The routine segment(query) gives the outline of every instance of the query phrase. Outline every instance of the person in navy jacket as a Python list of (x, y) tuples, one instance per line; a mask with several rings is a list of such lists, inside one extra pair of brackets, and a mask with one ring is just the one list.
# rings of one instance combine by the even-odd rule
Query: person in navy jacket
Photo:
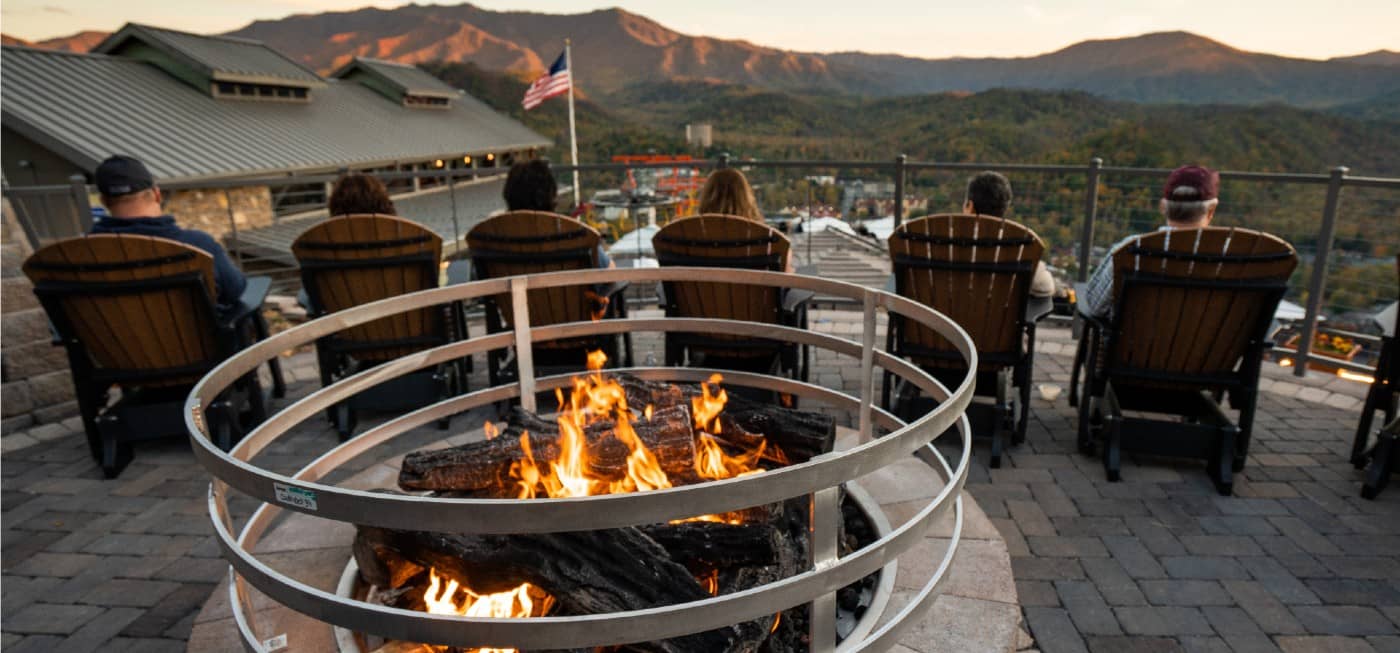
[(91, 234), (128, 234), (160, 237), (180, 242), (208, 252), (213, 257), (217, 300), (220, 309), (227, 309), (237, 304), (247, 284), (246, 278), (233, 263), (221, 245), (210, 235), (202, 231), (182, 228), (176, 224), (175, 217), (164, 212), (162, 192), (143, 163), (131, 156), (117, 155), (104, 160), (96, 170), (95, 181), (107, 214), (95, 222)]

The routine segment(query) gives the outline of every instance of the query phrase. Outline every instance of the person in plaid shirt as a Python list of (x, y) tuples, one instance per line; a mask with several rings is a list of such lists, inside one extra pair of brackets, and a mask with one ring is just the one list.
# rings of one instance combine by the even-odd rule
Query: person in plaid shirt
[[(1219, 174), (1215, 171), (1198, 165), (1186, 165), (1175, 170), (1168, 176), (1159, 207), (1167, 223), (1158, 230), (1188, 229), (1209, 226), (1218, 206)], [(1079, 301), (1081, 313), (1097, 317), (1108, 317), (1112, 310), (1114, 273), (1113, 266), (1114, 253), (1143, 236), (1143, 234), (1126, 237), (1113, 246), (1089, 280)]]

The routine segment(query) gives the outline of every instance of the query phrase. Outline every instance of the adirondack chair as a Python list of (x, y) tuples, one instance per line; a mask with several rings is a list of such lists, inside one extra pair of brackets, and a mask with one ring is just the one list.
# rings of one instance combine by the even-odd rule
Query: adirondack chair
[[(476, 225), (466, 234), (474, 279), (485, 279), (551, 272), (596, 269), (601, 238), (597, 231), (577, 220), (553, 213), (537, 211), (515, 211), (497, 215)], [(628, 316), (624, 292), (627, 284), (614, 284), (605, 288), (565, 287), (529, 290), (526, 294), (531, 327)], [(534, 342), (532, 353), (535, 368), (583, 369), (589, 351), (602, 350), (612, 364), (632, 365), (632, 348), (630, 334), (622, 336), (623, 348), (619, 353), (618, 336), (594, 336)], [(489, 334), (509, 330), (513, 321), (512, 303), (508, 295), (484, 298), (486, 326)], [(507, 349), (488, 352), (488, 375), (493, 386), (515, 376), (514, 360)]]
[[(790, 252), (790, 241), (778, 231), (762, 223), (731, 215), (705, 214), (672, 221), (653, 236), (653, 247), (661, 266), (723, 267), (784, 272)], [(806, 303), (814, 294), (808, 291), (720, 282), (688, 281), (662, 283), (662, 304), (668, 317), (715, 318), (807, 328)], [(779, 374), (803, 381), (808, 380), (808, 350), (806, 346), (732, 335), (680, 332), (667, 332), (665, 339), (666, 364), (674, 366), (693, 365)]]
[[(220, 362), (267, 333), (259, 311), (269, 285), (266, 278), (251, 279), (240, 306), (221, 314), (216, 305), (212, 256), (201, 250), (172, 240), (138, 235), (92, 235), (59, 241), (40, 248), (22, 266), (51, 322), (57, 343), (67, 350), (80, 413), (91, 452), (108, 478), (116, 478), (134, 456), (132, 442), (165, 437), (187, 437), (183, 406), (191, 386)], [(256, 373), (250, 373), (204, 409), (214, 443), (226, 451), (267, 414), (267, 401)], [(273, 367), (274, 395), (284, 393), (279, 368)], [(108, 394), (116, 386), (121, 397), (112, 403)]]
[[(438, 286), (442, 245), (441, 237), (415, 222), (388, 215), (335, 216), (306, 230), (293, 242), (292, 251), (298, 261), (311, 315), (318, 317), (375, 301)], [(466, 324), (461, 305), (437, 306), (387, 316), (321, 339), (316, 343), (322, 386), (370, 367), (464, 337)], [(466, 391), (470, 359), (460, 359), (385, 382), (333, 407), (328, 414), (342, 439), (349, 439), (356, 428), (360, 410), (367, 407), (401, 411), (426, 404), (425, 398), (440, 400)], [(443, 418), (438, 425), (446, 429), (451, 418)]]
[[(1204, 228), (1161, 231), (1141, 236), (1113, 254), (1115, 294), (1111, 319), (1088, 318), (1084, 391), (1079, 402), (1080, 449), (1091, 452), (1101, 439), (1107, 479), (1119, 481), (1122, 451), (1207, 459), (1207, 471), (1221, 495), (1231, 494), (1233, 473), (1243, 468), (1252, 431), (1262, 356), (1268, 347), (1268, 329), (1298, 258), (1290, 244), (1269, 234), (1239, 228)], [(1226, 393), (1239, 418), (1232, 423), (1221, 402)], [(1173, 416), (1173, 421), (1126, 415), (1125, 411)]]
[[(974, 402), (968, 409), (976, 433), (991, 436), (990, 466), (999, 467), (1007, 441), (1016, 445), (1024, 440), (1028, 417), (1036, 321), (1051, 309), (1048, 301), (1031, 305), (1029, 293), (1034, 270), (1045, 248), (1039, 236), (1021, 224), (994, 216), (950, 214), (924, 217), (901, 225), (888, 239), (896, 292), (944, 313), (960, 325), (976, 344), (978, 355), (977, 396), (994, 398), (992, 403)], [(887, 331), (887, 351), (916, 363), (949, 386), (959, 382), (967, 370), (960, 352), (933, 330), (893, 316)], [(883, 405), (899, 414), (908, 414), (916, 394), (908, 385), (896, 387), (892, 375), (885, 373), (882, 394)]]

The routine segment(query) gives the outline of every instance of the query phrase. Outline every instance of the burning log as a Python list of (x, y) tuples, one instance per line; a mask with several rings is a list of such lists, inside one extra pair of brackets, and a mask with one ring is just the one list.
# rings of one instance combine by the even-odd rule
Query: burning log
[[(703, 599), (710, 596), (688, 569), (672, 559), (668, 550), (636, 528), (570, 533), (517, 535), (474, 535), (395, 530), (360, 526), (353, 551), (361, 570), (383, 568), (388, 560), (407, 560), (420, 567), (432, 567), (440, 577), (455, 580), (477, 593), (492, 593), (510, 590), (525, 581), (545, 591), (556, 601), (556, 614), (592, 614), (641, 609)], [(731, 627), (654, 642), (630, 645), (623, 649), (640, 653), (713, 653), (717, 651), (755, 651), (762, 637), (751, 642), (745, 637), (749, 630), (766, 637), (767, 629), (754, 627), (739, 629)], [(688, 533), (730, 531), (733, 527), (726, 524), (712, 524), (710, 528), (685, 528)]]
[[(508, 416), (506, 427), (498, 437), (451, 448), (410, 453), (402, 464), (398, 482), (400, 487), (407, 490), (455, 491), (481, 497), (514, 497), (519, 490), (509, 479), (513, 468), (526, 460), (529, 454), (537, 461), (553, 460), (560, 454), (560, 425), (516, 407)], [(694, 466), (695, 452), (690, 411), (684, 404), (653, 412), (652, 418), (634, 421), (631, 428), (657, 459), (664, 471), (680, 475), (690, 473)], [(585, 447), (591, 470), (600, 477), (611, 479), (621, 478), (626, 472), (629, 448), (613, 435), (616, 425), (612, 420), (603, 420), (585, 427)], [(521, 436), (529, 437), (530, 454), (521, 449)]]
[[(797, 410), (760, 402), (730, 393), (727, 403), (719, 416), (720, 428), (716, 438), (737, 449), (750, 450), (766, 439), (769, 452), (781, 452), (776, 455), (765, 454), (765, 458), (781, 463), (800, 463), (832, 450), (835, 440), (834, 418), (821, 413)], [(689, 406), (693, 398), (703, 396), (699, 385), (689, 384), (679, 385), (646, 381), (631, 375), (619, 374), (617, 380), (626, 393), (628, 404), (634, 407), (652, 405), (657, 411), (677, 406)]]

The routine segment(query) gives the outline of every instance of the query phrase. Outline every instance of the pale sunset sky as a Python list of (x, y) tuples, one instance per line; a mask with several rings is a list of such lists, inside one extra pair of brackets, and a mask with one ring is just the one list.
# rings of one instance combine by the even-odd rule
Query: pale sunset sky
[[(1383, 49), (1400, 50), (1400, 0), (871, 0), (532, 0), (528, 2), (481, 0), (474, 3), (486, 9), (573, 14), (616, 5), (683, 33), (744, 40), (783, 49), (821, 52), (857, 50), (923, 57), (976, 56), (1026, 56), (1048, 52), (1085, 39), (1119, 37), (1166, 30), (1188, 30), (1246, 50), (1317, 59)], [(407, 3), (393, 0), (240, 0), (236, 1), (144, 0), (116, 4), (108, 0), (5, 0), (0, 7), (0, 31), (33, 41), (88, 29), (111, 31), (129, 20), (189, 31), (211, 33), (235, 30), (256, 19), (275, 19), (292, 14), (349, 10), (370, 5), (389, 8)]]

